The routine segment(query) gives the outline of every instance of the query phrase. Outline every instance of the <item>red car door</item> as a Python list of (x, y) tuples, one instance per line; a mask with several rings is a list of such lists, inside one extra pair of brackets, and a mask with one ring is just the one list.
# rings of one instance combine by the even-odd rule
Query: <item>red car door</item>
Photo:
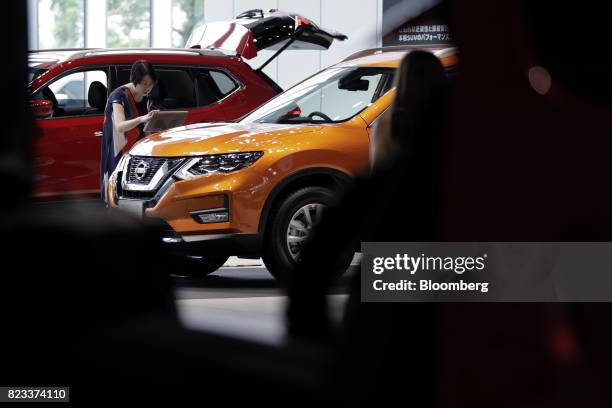
[[(36, 122), (37, 134), (34, 141), (34, 151), (36, 174), (34, 197), (40, 200), (56, 200), (68, 197), (91, 198), (99, 197), (99, 169), (101, 134), (104, 117), (104, 106), (107, 96), (108, 68), (93, 68), (71, 73), (54, 78), (32, 97), (34, 98), (49, 99), (54, 103), (53, 116), (46, 118), (38, 118)], [(90, 88), (96, 88), (96, 92), (90, 91)]]

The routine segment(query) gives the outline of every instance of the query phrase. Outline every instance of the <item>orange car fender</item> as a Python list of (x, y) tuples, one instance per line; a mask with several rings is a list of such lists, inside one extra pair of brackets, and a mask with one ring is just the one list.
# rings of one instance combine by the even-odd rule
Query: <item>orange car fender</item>
[(331, 167), (311, 167), (298, 170), (283, 178), (273, 187), (267, 197), (260, 216), (258, 231), (263, 234), (265, 230), (270, 213), (277, 199), (286, 188), (302, 179), (309, 177), (325, 176), (333, 180), (339, 189), (348, 189), (351, 185), (353, 181), (353, 177), (345, 172)]

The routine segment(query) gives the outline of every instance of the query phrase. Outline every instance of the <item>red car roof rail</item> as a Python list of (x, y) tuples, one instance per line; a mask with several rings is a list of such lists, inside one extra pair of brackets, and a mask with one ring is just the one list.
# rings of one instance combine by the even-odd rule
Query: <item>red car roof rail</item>
[(29, 59), (51, 57), (58, 62), (73, 60), (88, 57), (118, 55), (127, 54), (174, 55), (178, 54), (187, 55), (210, 56), (225, 56), (234, 57), (238, 55), (236, 52), (230, 50), (218, 49), (175, 48), (153, 48), (150, 47), (146, 48), (77, 48), (33, 50), (29, 50)]
[(192, 48), (100, 48), (96, 49), (84, 50), (84, 54), (75, 54), (86, 56), (104, 55), (121, 54), (125, 53), (136, 54), (140, 53), (145, 54), (192, 54), (201, 55), (224, 56), (234, 56), (238, 55), (234, 51), (221, 49), (214, 49), (210, 48), (206, 49)]

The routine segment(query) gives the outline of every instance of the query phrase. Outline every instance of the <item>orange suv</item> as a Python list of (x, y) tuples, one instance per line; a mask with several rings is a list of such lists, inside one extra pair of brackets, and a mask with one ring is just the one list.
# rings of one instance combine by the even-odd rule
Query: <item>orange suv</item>
[[(317, 222), (324, 207), (332, 204), (355, 175), (367, 172), (369, 168), (369, 137), (372, 124), (390, 105), (394, 96), (392, 84), (395, 69), (408, 51), (405, 47), (363, 51), (314, 75), (269, 101), (237, 122), (192, 124), (152, 135), (137, 143), (119, 164), (108, 186), (111, 206), (159, 221), (165, 226), (163, 241), (174, 250), (199, 260), (198, 275), (211, 273), (222, 265), (229, 256), (262, 257), (267, 268), (276, 278), (282, 278), (293, 269), (299, 259), (301, 249)], [(433, 49), (448, 69), (457, 62), (454, 49)]]

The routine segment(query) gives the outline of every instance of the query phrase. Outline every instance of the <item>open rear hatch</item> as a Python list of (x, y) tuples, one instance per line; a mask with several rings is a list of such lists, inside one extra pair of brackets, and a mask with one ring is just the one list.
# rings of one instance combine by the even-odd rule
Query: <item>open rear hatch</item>
[(296, 14), (273, 9), (265, 12), (261, 8), (244, 12), (237, 16), (235, 20), (228, 22), (213, 22), (196, 27), (187, 41), (186, 47), (190, 48), (215, 49), (221, 49), (234, 52), (246, 59), (257, 57), (257, 52), (264, 49), (277, 50), (275, 54), (258, 69), (260, 70), (285, 49), (295, 49), (324, 50), (329, 48), (334, 40), (346, 40), (347, 36), (335, 31), (323, 29), (309, 19)]

